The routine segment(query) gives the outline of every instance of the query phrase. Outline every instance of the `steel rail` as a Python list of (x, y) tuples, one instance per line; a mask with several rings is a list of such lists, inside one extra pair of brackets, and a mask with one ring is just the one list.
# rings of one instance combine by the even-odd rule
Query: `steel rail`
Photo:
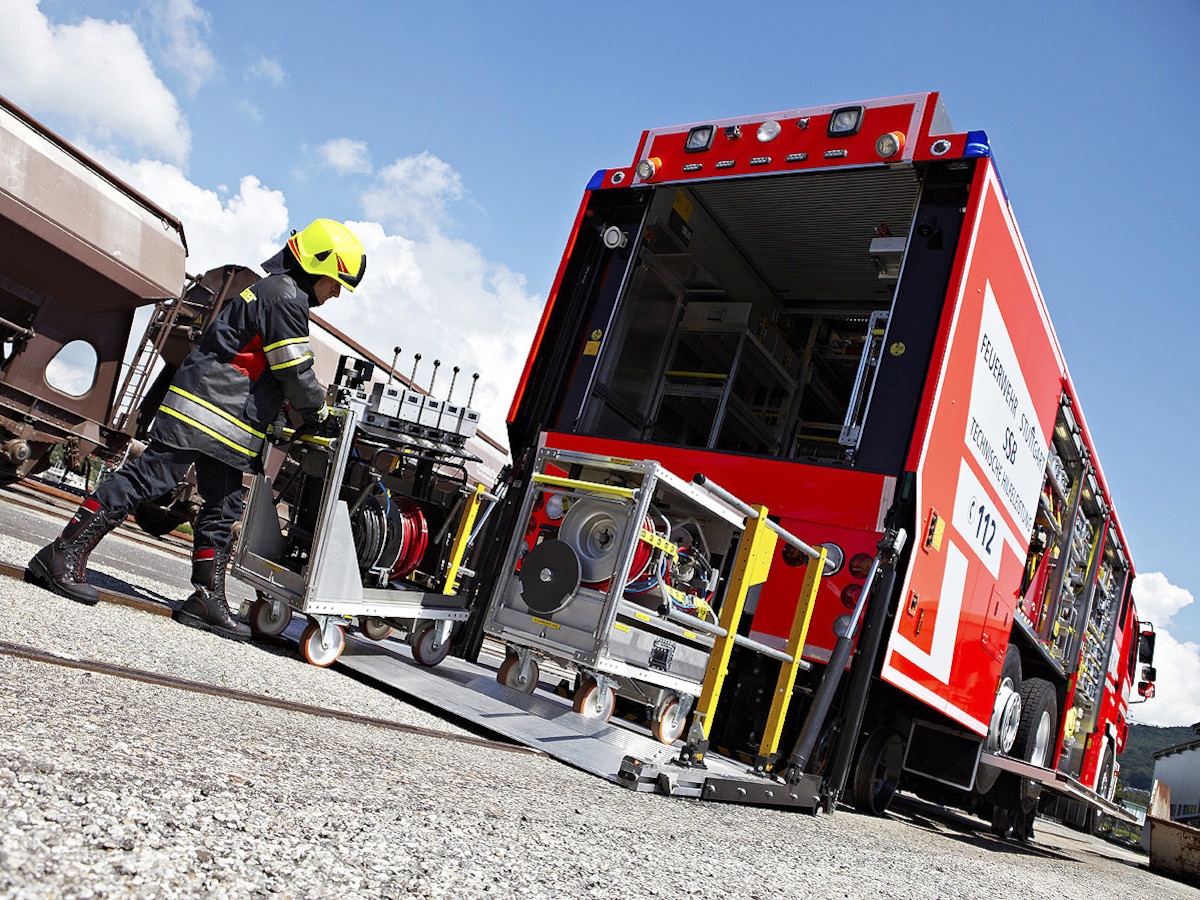
[[(26, 482), (21, 482), (20, 486), (46, 498), (42, 504), (31, 501), (38, 499), (21, 491), (14, 491), (12, 485), (2, 499), (18, 507), (49, 514), (64, 510), (69, 514), (81, 503), (83, 498), (72, 495), (49, 486), (33, 486)], [(168, 540), (168, 535), (155, 539), (150, 539), (134, 524), (127, 522), (118, 527), (115, 534), (136, 544), (164, 551), (190, 560), (192, 551), (188, 545), (189, 540), (177, 535), (174, 539), (182, 544)], [(64, 506), (54, 501), (70, 501), (68, 505)]]
[(433, 729), (369, 716), (226, 688), (206, 683), (99, 661), (64, 657), (29, 646), (0, 641), (0, 655), (121, 678), (134, 681), (263, 706), (408, 734), (533, 756), (547, 756), (544, 752), (529, 747)]
[[(172, 608), (164, 603), (140, 598), (130, 595), (97, 587), (98, 594), (101, 601), (132, 608), (140, 611), (162, 616), (171, 616)], [(25, 580), (26, 567), (0, 561), (0, 574), (19, 580)]]

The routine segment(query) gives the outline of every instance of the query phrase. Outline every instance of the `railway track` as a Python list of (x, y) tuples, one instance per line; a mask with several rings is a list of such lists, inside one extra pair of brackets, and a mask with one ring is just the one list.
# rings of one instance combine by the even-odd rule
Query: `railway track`
[(429, 728), (237, 690), (163, 674), (104, 662), (63, 656), (26, 645), (0, 641), (0, 655), (35, 662), (111, 676), (138, 682), (290, 711), (312, 716), (482, 747), (527, 755), (544, 756), (542, 752), (525, 746)]
[[(172, 608), (164, 603), (152, 601), (126, 594), (101, 588), (97, 588), (101, 601), (128, 607), (139, 611), (161, 616), (171, 616)], [(0, 561), (0, 574), (19, 580), (25, 580), (25, 566), (4, 561)]]
[[(78, 496), (32, 480), (26, 480), (10, 486), (4, 492), (4, 501), (18, 507), (44, 513), (62, 513), (68, 516), (77, 508), (82, 498)], [(191, 559), (191, 539), (177, 531), (158, 539), (150, 537), (130, 520), (118, 527), (116, 534), (134, 543), (172, 554), (182, 558)]]
[[(208, 695), (250, 704), (273, 707), (303, 714), (394, 731), (529, 755), (544, 756), (542, 751), (504, 741), (498, 741), (413, 725), (224, 687), (102, 661), (64, 656), (23, 644), (0, 641), (0, 655), (8, 657), (112, 676), (167, 688)], [(99, 588), (100, 600), (159, 616), (169, 616), (173, 610), (168, 605), (115, 591)], [(25, 578), (25, 566), (0, 560), (0, 574), (19, 580)]]

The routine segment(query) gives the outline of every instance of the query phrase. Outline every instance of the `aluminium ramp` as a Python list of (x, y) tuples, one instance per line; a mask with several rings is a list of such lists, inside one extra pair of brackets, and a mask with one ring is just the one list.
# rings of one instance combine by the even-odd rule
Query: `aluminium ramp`
[(816, 792), (787, 788), (776, 781), (749, 773), (745, 765), (711, 754), (706, 757), (707, 768), (695, 769), (674, 765), (680, 746), (669, 747), (627, 725), (594, 722), (574, 712), (568, 701), (544, 690), (530, 696), (497, 683), (494, 668), (450, 656), (435, 668), (425, 668), (413, 662), (403, 644), (396, 641), (370, 642), (350, 634), (338, 664), (367, 679), (424, 701), (475, 724), (594, 775), (635, 790), (702, 799), (789, 806), (816, 810)]
[(994, 767), (1032, 780), (1039, 783), (1045, 788), (1060, 794), (1070, 799), (1083, 802), (1114, 818), (1130, 823), (1137, 824), (1137, 819), (1129, 811), (1088, 788), (1070, 776), (1052, 769), (1037, 766), (1020, 760), (985, 752), (980, 760)]

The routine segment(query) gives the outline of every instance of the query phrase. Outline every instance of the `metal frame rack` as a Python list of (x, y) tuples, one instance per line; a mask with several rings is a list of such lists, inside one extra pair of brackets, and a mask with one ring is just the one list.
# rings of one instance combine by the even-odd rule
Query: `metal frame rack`
[[(360, 567), (351, 517), (371, 491), (396, 480), (391, 471), (406, 461), (426, 462), (438, 443), (428, 430), (419, 437), (383, 427), (387, 420), (378, 416), (379, 396), (342, 388), (332, 414), (339, 430), (330, 438), (305, 438), (300, 463), (306, 474), (322, 481), (315, 526), (302, 563), (284, 558), (297, 527), (298, 508), (291, 509), (281, 528), (272, 481), (260, 473), (252, 481), (245, 519), (233, 559), (233, 574), (258, 590), (259, 598), (251, 610), (251, 625), (259, 636), (280, 636), (287, 628), (294, 610), (311, 620), (300, 641), (301, 654), (314, 665), (328, 666), (337, 659), (345, 645), (344, 629), (348, 619), (358, 617), (360, 631), (377, 641), (387, 637), (395, 627), (405, 631), (418, 663), (435, 666), (447, 655), (452, 624), (469, 618), (466, 599), (456, 593), (459, 577), (474, 575), (463, 563), (482, 504), (496, 500), (481, 487), (465, 488), (455, 536), (442, 560), (440, 572), (422, 584), (390, 578), (387, 570), (369, 573), (384, 586), (367, 586)], [(383, 460), (371, 459), (372, 480), (349, 502), (345, 482), (351, 453), (358, 433), (384, 444)], [(446, 445), (447, 458), (466, 458), (463, 452)]]
[[(762, 750), (765, 759), (774, 757), (797, 671), (809, 666), (799, 657), (825, 562), (825, 549), (813, 549), (769, 521), (764, 507), (750, 507), (698, 475), (695, 483), (685, 482), (653, 461), (634, 461), (544, 448), (539, 454), (516, 521), (531, 524), (514, 535), (484, 625), (490, 635), (506, 643), (509, 655), (497, 675), (499, 682), (531, 694), (538, 684), (538, 656), (548, 657), (580, 673), (574, 708), (585, 716), (603, 720), (611, 716), (618, 695), (646, 705), (653, 735), (668, 745), (680, 737), (694, 707), (685, 753), (691, 763), (700, 764), (732, 650), (735, 644), (781, 661), (780, 685)], [(637, 554), (648, 545), (676, 562), (681, 551), (678, 527), (659, 534), (654, 528), (655, 516), (666, 514), (704, 528), (706, 550), (730, 550), (712, 570), (705, 588), (712, 602), (710, 616), (698, 605), (693, 615), (682, 611), (678, 589), (660, 582), (656, 595), (629, 591), (640, 571)], [(816, 562), (809, 566), (786, 653), (737, 634), (743, 608), (750, 591), (766, 580), (780, 535)], [(535, 513), (553, 504), (562, 524), (547, 528)], [(726, 581), (718, 603), (717, 582)]]

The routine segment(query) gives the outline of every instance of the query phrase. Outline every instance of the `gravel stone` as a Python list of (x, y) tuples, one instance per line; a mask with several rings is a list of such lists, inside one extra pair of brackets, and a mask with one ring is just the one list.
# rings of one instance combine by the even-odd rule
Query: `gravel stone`
[[(634, 793), (551, 760), (417, 734), (406, 734), (0, 655), (0, 898), (411, 898), (777, 898), (989, 898), (1019, 894), (1024, 898), (1195, 898), (1195, 889), (1145, 871), (1144, 858), (1052, 825), (1041, 825), (1033, 843), (1025, 847), (992, 839), (983, 822), (929, 815), (928, 808), (906, 807), (877, 819), (842, 810), (831, 816), (695, 802)], [(237, 644), (117, 605), (85, 608), (13, 579), (0, 577), (0, 614), (7, 624), (4, 639), (67, 656), (101, 660), (458, 733), (461, 727), (337, 673), (305, 665), (289, 649)], [(25, 540), (0, 535), (0, 560), (23, 561), (37, 548)], [(164, 568), (185, 564), (164, 556)]]

